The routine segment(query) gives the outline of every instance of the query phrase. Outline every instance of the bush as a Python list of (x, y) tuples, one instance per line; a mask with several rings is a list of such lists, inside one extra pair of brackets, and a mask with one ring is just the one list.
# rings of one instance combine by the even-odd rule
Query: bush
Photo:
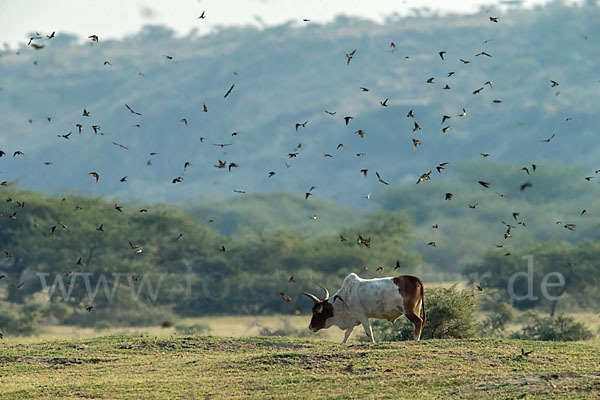
[(499, 301), (492, 307), (488, 316), (483, 322), (481, 329), (482, 336), (504, 337), (506, 324), (512, 322), (515, 317), (515, 310), (507, 303)]
[(34, 303), (23, 305), (19, 305), (7, 302), (0, 301), (0, 331), (6, 335), (20, 335), (25, 336), (34, 334), (39, 331), (39, 324), (37, 323), (37, 319), (40, 315), (41, 308), (38, 304)]
[[(425, 306), (427, 313), (427, 320), (422, 333), (422, 339), (441, 338), (469, 338), (477, 335), (477, 322), (474, 317), (478, 304), (478, 299), (472, 289), (457, 290), (456, 285), (446, 288), (434, 288), (425, 290)], [(382, 341), (413, 340), (414, 325), (407, 319), (402, 317), (393, 325), (383, 320), (372, 320), (372, 327), (376, 339)]]
[(527, 326), (520, 331), (512, 334), (511, 338), (530, 340), (555, 341), (576, 341), (592, 339), (594, 336), (590, 330), (583, 324), (575, 321), (573, 317), (565, 317), (564, 313), (555, 318), (551, 317), (543, 317), (537, 314), (531, 314), (534, 323)]

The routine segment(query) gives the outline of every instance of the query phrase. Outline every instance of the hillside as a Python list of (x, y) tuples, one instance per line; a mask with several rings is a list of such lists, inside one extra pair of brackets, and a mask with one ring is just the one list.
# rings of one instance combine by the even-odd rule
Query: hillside
[[(152, 398), (161, 399), (215, 397), (242, 398), (304, 397), (319, 398), (507, 398), (593, 398), (600, 390), (600, 378), (597, 367), (600, 363), (599, 348), (595, 344), (534, 342), (506, 340), (443, 340), (344, 346), (327, 342), (282, 338), (252, 338), (240, 339), (194, 336), (174, 336), (166, 338), (130, 336), (107, 336), (89, 340), (42, 342), (27, 344), (0, 344), (0, 360), (3, 370), (3, 382), (0, 393), (3, 399), (48, 398)], [(521, 349), (533, 352), (526, 357), (521, 355)]]
[[(553, 160), (563, 165), (578, 164), (594, 169), (600, 153), (595, 131), (600, 57), (597, 51), (599, 6), (569, 6), (555, 2), (532, 10), (511, 9), (493, 24), (484, 13), (471, 15), (392, 17), (384, 24), (341, 17), (331, 24), (284, 25), (262, 30), (254, 28), (225, 28), (211, 35), (178, 38), (166, 28), (150, 25), (137, 34), (119, 41), (84, 42), (59, 32), (53, 40), (38, 41), (44, 48), (37, 51), (25, 45), (18, 49), (3, 49), (0, 60), (0, 148), (9, 155), (0, 159), (1, 180), (21, 183), (24, 187), (53, 192), (73, 189), (122, 199), (177, 202), (207, 197), (218, 201), (234, 195), (233, 190), (252, 192), (290, 191), (302, 195), (315, 185), (314, 195), (367, 209), (364, 196), (374, 192), (374, 198), (388, 190), (375, 179), (376, 170), (390, 184), (414, 182), (418, 176), (442, 162), (450, 162), (448, 172), (458, 164), (479, 158), (483, 151), (497, 162), (521, 164)], [(212, 167), (220, 160), (240, 165), (230, 171)], [(348, 66), (343, 54), (358, 50)], [(98, 184), (87, 174), (93, 171), (101, 174)], [(413, 137), (423, 142), (416, 152), (412, 147)], [(353, 133), (361, 128), (366, 134), (363, 139)], [(369, 169), (367, 180), (361, 176), (360, 169)], [(227, 98), (222, 98), (232, 84), (236, 86)], [(422, 129), (413, 133), (413, 122), (417, 121)], [(416, 121), (405, 116), (413, 108)], [(342, 117), (354, 116), (347, 127)], [(185, 179), (180, 183), (171, 183), (178, 175)], [(556, 133), (551, 143), (540, 142)], [(452, 117), (441, 126), (442, 115)], [(143, 115), (132, 114), (124, 104)], [(68, 140), (56, 136), (72, 133)], [(101, 126), (94, 135), (91, 125)], [(24, 156), (11, 157), (18, 149)], [(81, 136), (75, 124), (83, 124)], [(379, 104), (388, 97), (387, 108)], [(458, 117), (464, 107), (469, 114)], [(307, 122), (296, 131), (295, 124)], [(185, 161), (193, 164), (183, 171)], [(437, 53), (445, 50), (444, 61)], [(482, 86), (480, 95), (471, 93)], [(81, 116), (84, 108), (91, 116)], [(435, 84), (425, 83), (432, 76)], [(550, 87), (554, 79), (560, 86)]]

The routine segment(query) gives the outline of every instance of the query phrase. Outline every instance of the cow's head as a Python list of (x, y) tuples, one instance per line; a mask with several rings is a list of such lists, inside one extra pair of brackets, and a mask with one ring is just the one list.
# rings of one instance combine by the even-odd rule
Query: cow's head
[(315, 303), (312, 310), (313, 314), (309, 327), (313, 332), (317, 332), (322, 329), (330, 327), (332, 325), (327, 323), (328, 319), (332, 318), (334, 315), (334, 309), (333, 305), (329, 301), (329, 292), (325, 288), (325, 296), (322, 300), (313, 295), (309, 293), (304, 292), (305, 295), (313, 300), (314, 304)]

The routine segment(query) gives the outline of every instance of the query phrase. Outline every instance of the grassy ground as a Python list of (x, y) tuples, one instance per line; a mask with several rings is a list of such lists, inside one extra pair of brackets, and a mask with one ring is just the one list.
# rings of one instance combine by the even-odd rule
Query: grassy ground
[[(600, 347), (593, 343), (555, 343), (484, 339), (480, 340), (441, 340), (414, 342), (383, 343), (378, 345), (356, 344), (345, 346), (326, 341), (269, 337), (257, 338), (233, 338), (175, 335), (165, 337), (122, 335), (112, 335), (87, 339), (46, 341), (27, 344), (0, 344), (0, 399), (48, 398), (112, 398), (151, 399), (244, 397), (259, 398), (449, 398), (597, 398), (600, 393)], [(521, 348), (534, 352), (526, 357), (521, 355)]]

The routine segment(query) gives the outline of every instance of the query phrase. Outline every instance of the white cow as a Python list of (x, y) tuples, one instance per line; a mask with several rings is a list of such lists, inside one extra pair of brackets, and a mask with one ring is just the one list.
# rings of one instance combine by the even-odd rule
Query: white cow
[[(351, 272), (344, 280), (342, 286), (334, 296), (331, 302), (329, 302), (329, 292), (325, 288), (325, 297), (320, 299), (309, 293), (303, 293), (314, 301), (313, 314), (309, 327), (314, 332), (336, 325), (341, 329), (346, 331), (343, 344), (347, 342), (355, 327), (362, 324), (366, 334), (372, 343), (375, 343), (368, 318), (375, 318), (386, 319), (393, 323), (399, 317), (404, 314), (414, 324), (414, 340), (420, 340), (422, 329), (426, 321), (426, 313), (424, 303), (424, 286), (422, 281), (417, 277), (406, 275), (373, 279), (363, 279)], [(423, 310), (423, 318), (420, 317), (421, 306)]]

